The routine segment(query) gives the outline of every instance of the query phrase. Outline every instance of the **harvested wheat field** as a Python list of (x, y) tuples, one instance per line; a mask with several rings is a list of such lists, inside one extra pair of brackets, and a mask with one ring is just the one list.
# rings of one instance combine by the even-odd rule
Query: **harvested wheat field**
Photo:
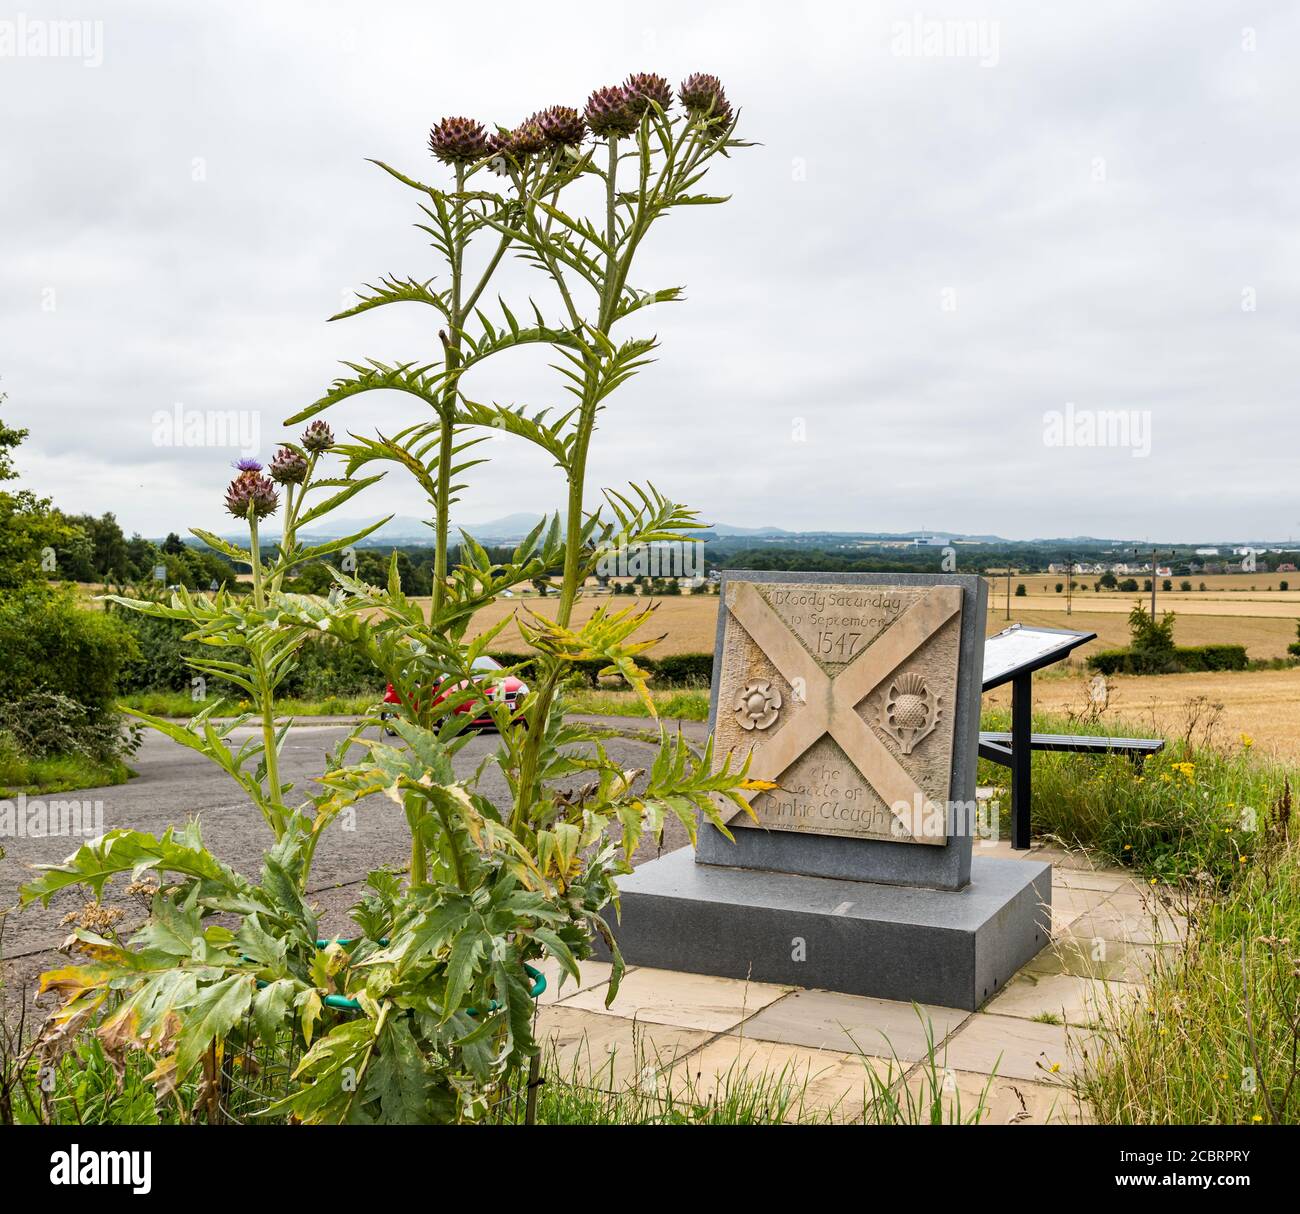
[[(1300, 617), (1300, 592), (1261, 591), (1221, 592), (1157, 593), (1157, 613), (1171, 611), (1180, 616), (1268, 617), (1291, 620), (1294, 632), (1294, 621)], [(1072, 609), (1076, 615), (1081, 612), (1128, 615), (1137, 603), (1150, 610), (1150, 593), (1090, 592), (1075, 592)], [(1012, 597), (1013, 616), (1017, 609), (1040, 610), (1065, 615), (1065, 595), (1036, 593), (1034, 588), (1027, 587), (1027, 595)], [(1005, 611), (1005, 587), (1000, 587), (990, 597), (990, 608), (994, 611)]]
[[(599, 606), (615, 612), (633, 607), (640, 610), (653, 606), (653, 614), (637, 635), (642, 640), (661, 635), (664, 639), (650, 651), (650, 656), (666, 656), (687, 653), (711, 653), (714, 647), (718, 600), (716, 595), (689, 595), (658, 598), (600, 595), (588, 595), (576, 603), (572, 624), (581, 625)], [(475, 631), (482, 631), (510, 615), (526, 617), (532, 611), (554, 620), (559, 598), (552, 596), (530, 597), (498, 600), (475, 616)], [(516, 626), (511, 622), (499, 635), (492, 648), (507, 651), (521, 651), (526, 647)]]
[[(651, 654), (659, 656), (713, 651), (719, 598), (712, 595), (686, 595), (654, 599), (613, 596), (587, 596), (576, 605), (574, 621), (581, 624), (601, 604), (614, 610), (655, 605), (653, 617), (643, 628), (643, 636), (663, 635)], [(1262, 614), (1220, 612), (1212, 615), (1182, 613), (1183, 604), (1169, 604), (1179, 608), (1175, 632), (1178, 644), (1190, 646), (1217, 643), (1245, 644), (1250, 659), (1269, 659), (1287, 656), (1287, 645), (1296, 639), (1296, 617), (1300, 615), (1300, 601), (1285, 618), (1269, 618)], [(1063, 602), (1042, 606), (1026, 606), (1033, 598), (1012, 599), (1012, 622), (1096, 632), (1099, 639), (1074, 652), (1077, 663), (1099, 649), (1124, 647), (1129, 641), (1127, 614), (1133, 605), (1131, 595), (1125, 603), (1108, 599), (1106, 612), (1077, 610), (1067, 617)], [(533, 596), (498, 601), (475, 618), (479, 631), (515, 612), (537, 611), (553, 619), (558, 601), (555, 597), (540, 598)], [(525, 647), (513, 623), (504, 629), (494, 647), (512, 652)], [(992, 634), (1007, 626), (1003, 604), (995, 600), (990, 603), (987, 631)], [(1239, 606), (1264, 606), (1242, 602)]]
[[(1208, 673), (1156, 676), (1114, 676), (1110, 681), (1111, 695), (1104, 719), (1128, 721), (1178, 738), (1195, 722), (1199, 741), (1207, 726), (1220, 744), (1240, 745), (1240, 734), (1251, 736), (1259, 750), (1300, 760), (1300, 668), (1292, 670)], [(1025, 610), (1013, 599), (1013, 622), (1096, 631), (1099, 639), (1076, 651), (1073, 659), (1035, 678), (1035, 705), (1041, 712), (1083, 712), (1088, 704), (1090, 676), (1081, 658), (1098, 649), (1124, 646), (1128, 641), (1127, 621), (1123, 614)], [(641, 635), (663, 635), (664, 639), (649, 652), (652, 657), (713, 651), (718, 602), (717, 596), (674, 596), (653, 600), (626, 597), (588, 596), (575, 607), (575, 622), (582, 623), (600, 604), (618, 610), (655, 604), (654, 613)], [(1179, 644), (1244, 643), (1251, 658), (1281, 657), (1296, 634), (1294, 621), (1234, 615), (1180, 617), (1175, 631)], [(535, 610), (553, 619), (558, 599), (531, 597), (497, 602), (475, 620), (480, 630), (515, 612)], [(493, 647), (516, 652), (525, 648), (516, 627), (508, 624)], [(1003, 613), (991, 605), (987, 631), (992, 634), (1007, 626)], [(1009, 705), (1009, 687), (986, 695), (985, 705)]]
[[(1251, 660), (1265, 660), (1287, 656), (1287, 645), (1297, 639), (1295, 614), (1280, 619), (1250, 614), (1218, 614), (1208, 615), (1185, 613), (1180, 603), (1176, 612), (1175, 636), (1178, 646), (1193, 646), (1211, 644), (1243, 644)], [(1025, 624), (1096, 632), (1098, 639), (1074, 651), (1078, 662), (1100, 649), (1127, 647), (1130, 640), (1127, 616), (1132, 603), (1123, 611), (1080, 611), (1077, 605), (1072, 615), (1066, 615), (1063, 609), (1053, 611), (1021, 606), (1033, 599), (1013, 599), (1011, 621)], [(987, 632), (991, 634), (1008, 626), (1002, 603), (990, 604)], [(1158, 611), (1165, 609), (1158, 600)], [(1300, 615), (1300, 604), (1294, 610)]]
[[(1245, 734), (1257, 752), (1294, 761), (1300, 759), (1300, 668), (1284, 670), (1204, 673), (1152, 676), (1114, 676), (1107, 681), (1110, 696), (1100, 719), (1112, 723), (1120, 721), (1173, 738), (1191, 736), (1196, 743), (1241, 748)], [(1085, 721), (1094, 677), (1081, 671), (1061, 677), (1035, 677), (1034, 702), (1036, 711), (1077, 715)], [(1010, 707), (1009, 685), (984, 695), (985, 707)]]

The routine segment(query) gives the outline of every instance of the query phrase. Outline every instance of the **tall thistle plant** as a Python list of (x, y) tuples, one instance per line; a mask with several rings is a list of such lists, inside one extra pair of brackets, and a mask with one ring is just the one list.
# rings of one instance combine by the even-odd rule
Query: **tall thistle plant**
[[(573, 611), (588, 577), (618, 551), (689, 537), (696, 515), (647, 484), (607, 489), (593, 510), (586, 468), (599, 416), (615, 390), (649, 362), (656, 340), (621, 336), (617, 328), (648, 305), (677, 301), (680, 289), (641, 290), (633, 265), (653, 225), (675, 208), (724, 202), (699, 190), (713, 159), (745, 144), (735, 136), (736, 117), (717, 78), (695, 74), (674, 94), (662, 76), (643, 73), (591, 94), (584, 111), (557, 105), (493, 133), (469, 118), (446, 118), (431, 130), (430, 150), (451, 181), (437, 186), (379, 166), (415, 192), (444, 273), (440, 278), (384, 277), (341, 316), (412, 301), (438, 314), (436, 356), (422, 363), (359, 362), (288, 425), (311, 424), (268, 465), (241, 467), (227, 494), (228, 508), (249, 525), (247, 549), (197, 531), (203, 541), (252, 569), (251, 594), (177, 595), (167, 605), (120, 599), (121, 606), (187, 621), (215, 656), (194, 663), (199, 674), (234, 683), (252, 703), (253, 740), (234, 746), (231, 723), (207, 708), (185, 726), (147, 717), (151, 724), (220, 764), (257, 804), (273, 835), (259, 881), (244, 879), (204, 849), (197, 822), (159, 837), (115, 829), (25, 886), (25, 903), (80, 884), (98, 893), (114, 877), (155, 878), (150, 921), (129, 940), (81, 927), (69, 943), (91, 960), (42, 976), (64, 998), (38, 1048), (56, 1053), (75, 1027), (92, 1022), (113, 1057), (135, 1047), (153, 1055), (159, 1091), (173, 1096), (193, 1079), (198, 1109), (219, 1117), (230, 1060), (253, 1050), (301, 1054), (286, 1089), (266, 1111), (312, 1122), (476, 1120), (491, 1113), (539, 1051), (533, 1030), (534, 963), (548, 957), (574, 979), (600, 937), (614, 958), (608, 998), (615, 998), (623, 965), (605, 914), (638, 844), (675, 815), (693, 836), (700, 813), (725, 831), (723, 807), (748, 808), (746, 766), (661, 730), (658, 756), (645, 772), (621, 768), (587, 727), (564, 719), (560, 699), (578, 664), (598, 660), (650, 700), (637, 656), (653, 642), (635, 639), (650, 610), (597, 608), (580, 624)], [(277, 767), (288, 723), (275, 713), (276, 689), (310, 636), (359, 648), (399, 693), (396, 746), (365, 736), (360, 725), (331, 756), (311, 795), (294, 803)], [(402, 594), (394, 556), (386, 586), (373, 586), (337, 568), (328, 599), (287, 593), (283, 580), (302, 564), (330, 556), (368, 533), (308, 548), (297, 534), (394, 468), (412, 476), (428, 501), (437, 551), (428, 611)], [(567, 501), (499, 564), (468, 534), (450, 538), (450, 510), (486, 434), (503, 431), (541, 449), (567, 479)], [(307, 889), (315, 843), (342, 810), (383, 814), (396, 804), (410, 829), (410, 857), (404, 873), (376, 872), (353, 914), (355, 938), (320, 941)], [(524, 610), (517, 627), (532, 650), (531, 694), (512, 704), (474, 666), (508, 621), (470, 637), (473, 618), (508, 589), (559, 575), (555, 618)], [(571, 403), (560, 411), (504, 404), (467, 388), (467, 375), (501, 353), (528, 345), (547, 349)], [(395, 433), (335, 438), (318, 414), (373, 390), (398, 390), (416, 399), (413, 420)], [(493, 800), (477, 770), (456, 772), (470, 714), (456, 711), (483, 696), (501, 740), (493, 762), (509, 793)], [(488, 304), (490, 284), (507, 255), (524, 258), (547, 288), (544, 304)], [(282, 536), (273, 560), (263, 563), (258, 523), (281, 509)], [(323, 475), (318, 461), (328, 452), (342, 461), (342, 476)]]

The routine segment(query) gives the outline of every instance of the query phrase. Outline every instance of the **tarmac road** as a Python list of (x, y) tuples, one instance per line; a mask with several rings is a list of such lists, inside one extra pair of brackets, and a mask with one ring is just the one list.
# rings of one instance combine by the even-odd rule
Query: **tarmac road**
[[(170, 824), (180, 825), (197, 817), (206, 846), (225, 863), (254, 878), (271, 835), (258, 812), (229, 777), (207, 758), (149, 730), (130, 766), (140, 774), (123, 785), (55, 794), (45, 800), (102, 804), (103, 828), (129, 827), (159, 834)], [(376, 796), (359, 803), (352, 830), (343, 830), (336, 821), (318, 846), (309, 893), (323, 912), (323, 931), (343, 932), (349, 924), (345, 911), (356, 901), (367, 873), (381, 866), (403, 866), (409, 854), (409, 838), (402, 810), (386, 797)], [(82, 894), (72, 889), (55, 896), (47, 909), (37, 904), (4, 915), (0, 949), (3, 953), (7, 1012), (12, 1016), (17, 996), (43, 970), (68, 962), (56, 949), (69, 933), (61, 918), (81, 905)], [(30, 864), (61, 862), (85, 840), (67, 836), (48, 838), (0, 838), (0, 907), (16, 906), (19, 886), (31, 876)], [(295, 724), (285, 740), (280, 775), (301, 788), (322, 770), (324, 756), (346, 736), (349, 726), (332, 721)], [(612, 736), (603, 742), (610, 757), (625, 767), (644, 768), (654, 758), (650, 742)], [(496, 747), (496, 735), (485, 733), (472, 737), (454, 761), (458, 776), (468, 777)], [(103, 904), (123, 906), (127, 913), (119, 927), (133, 926), (143, 918), (145, 908), (127, 894), (120, 878), (106, 887)], [(505, 797), (505, 778), (490, 765), (483, 773), (481, 788), (494, 799)], [(674, 818), (665, 827), (663, 851), (674, 850), (688, 842), (684, 829)], [(595, 717), (582, 719), (620, 729), (646, 728), (650, 722)], [(703, 741), (704, 726), (686, 721), (682, 728), (693, 741)], [(638, 853), (637, 861), (653, 858), (657, 851), (651, 844)], [(232, 735), (237, 743), (254, 731), (241, 730)]]

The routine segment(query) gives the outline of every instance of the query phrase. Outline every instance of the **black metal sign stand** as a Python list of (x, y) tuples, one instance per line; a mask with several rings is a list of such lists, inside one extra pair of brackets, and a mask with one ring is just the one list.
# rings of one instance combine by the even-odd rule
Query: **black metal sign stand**
[[(979, 754), (1009, 768), (1011, 772), (1012, 826), (1012, 847), (1026, 850), (1030, 845), (1032, 780), (1031, 771), (1032, 735), (1032, 676), (1035, 671), (1058, 662), (1074, 649), (1096, 638), (1096, 633), (1013, 625), (986, 640), (982, 691), (986, 692), (1008, 682), (1012, 684), (1012, 726), (1009, 744), (998, 737), (981, 735)], [(1023, 646), (1032, 636), (1042, 642), (1015, 665), (1001, 661), (1001, 649), (1009, 645)]]

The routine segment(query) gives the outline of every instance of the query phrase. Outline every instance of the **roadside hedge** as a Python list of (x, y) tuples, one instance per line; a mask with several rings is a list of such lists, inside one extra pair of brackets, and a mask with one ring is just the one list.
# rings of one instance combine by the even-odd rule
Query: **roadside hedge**
[[(651, 673), (653, 687), (668, 687), (708, 688), (711, 682), (713, 654), (696, 653), (676, 655), (655, 659), (639, 654), (637, 664)], [(530, 656), (498, 650), (490, 655), (504, 666), (517, 668), (520, 677), (527, 681), (533, 673), (533, 662)], [(590, 688), (601, 687), (600, 673), (608, 664), (600, 659), (574, 664)]]
[[(185, 660), (200, 654), (212, 658), (211, 649), (183, 639), (188, 627), (184, 622), (158, 618), (123, 609), (111, 613), (134, 639), (137, 650), (122, 671), (118, 692), (189, 691), (194, 673)], [(278, 689), (281, 696), (313, 699), (361, 694), (382, 689), (383, 679), (363, 655), (329, 637), (309, 639), (299, 652), (297, 662)], [(210, 683), (209, 695), (243, 695), (242, 691), (230, 684)]]
[[(158, 691), (189, 691), (194, 673), (185, 659), (200, 655), (211, 657), (211, 650), (183, 639), (189, 627), (182, 622), (158, 618), (116, 608), (106, 613), (82, 612), (108, 624), (119, 641), (121, 659), (113, 674), (108, 695), (125, 694)], [(310, 699), (358, 695), (382, 690), (383, 678), (359, 652), (328, 637), (309, 639), (300, 652), (297, 664), (280, 687), (281, 696)], [(712, 653), (677, 654), (660, 658), (638, 657), (638, 663), (651, 672), (654, 687), (709, 688), (712, 671)], [(533, 672), (532, 656), (502, 651), (490, 655), (503, 665), (518, 668), (521, 677), (528, 681)], [(589, 688), (601, 687), (600, 671), (607, 667), (603, 660), (580, 662), (575, 666)], [(208, 695), (243, 695), (235, 687), (210, 682)]]
[(1134, 649), (1120, 649), (1104, 650), (1089, 656), (1086, 662), (1090, 668), (1104, 675), (1121, 673), (1132, 674), (1151, 674), (1247, 670), (1248, 662), (1245, 646), (1233, 644), (1213, 644), (1204, 646), (1175, 647), (1170, 651), (1157, 651)]
[(135, 636), (118, 621), (117, 615), (81, 607), (74, 591), (36, 587), (0, 594), (0, 702), (13, 703), (39, 692), (56, 692), (82, 705), (93, 718), (111, 712), (123, 670), (140, 656)]

